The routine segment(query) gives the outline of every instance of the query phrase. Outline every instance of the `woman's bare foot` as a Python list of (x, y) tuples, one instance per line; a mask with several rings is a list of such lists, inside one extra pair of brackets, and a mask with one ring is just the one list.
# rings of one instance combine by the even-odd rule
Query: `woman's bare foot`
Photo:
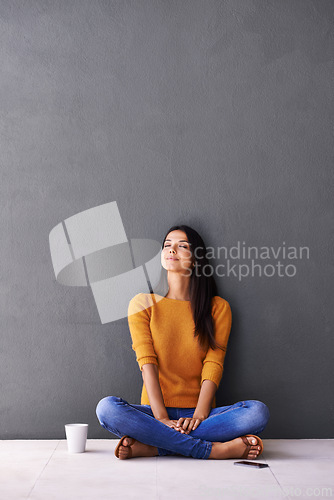
[[(211, 452), (208, 458), (211, 459), (222, 459), (237, 458), (241, 458), (246, 448), (246, 446), (241, 437), (239, 437), (230, 441), (224, 442), (213, 442)], [(246, 437), (250, 445), (251, 443), (251, 448), (246, 458), (246, 459), (250, 460), (256, 458), (260, 452), (261, 448), (258, 443), (257, 439), (253, 437)]]
[[(158, 451), (157, 447), (151, 446), (140, 442), (133, 438), (124, 438), (122, 444), (119, 448), (119, 458), (124, 459), (136, 457), (140, 456), (147, 457), (152, 457), (158, 455)], [(129, 458), (129, 451), (131, 447), (132, 454)]]

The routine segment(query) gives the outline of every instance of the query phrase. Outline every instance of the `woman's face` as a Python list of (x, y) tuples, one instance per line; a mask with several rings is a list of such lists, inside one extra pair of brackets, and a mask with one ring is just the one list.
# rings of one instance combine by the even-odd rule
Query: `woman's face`
[(173, 230), (166, 237), (163, 248), (161, 252), (161, 263), (164, 269), (175, 272), (183, 272), (186, 276), (190, 276), (189, 270), (193, 270), (193, 260), (189, 242), (186, 233), (180, 230)]

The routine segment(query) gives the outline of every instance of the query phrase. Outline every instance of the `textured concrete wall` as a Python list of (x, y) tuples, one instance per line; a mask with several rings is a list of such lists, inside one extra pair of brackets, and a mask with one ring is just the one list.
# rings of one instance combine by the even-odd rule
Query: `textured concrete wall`
[[(217, 393), (217, 406), (245, 399), (260, 399), (268, 405), (272, 417), (262, 437), (279, 438), (333, 438), (333, 259), (333, 29), (334, 7), (333, 1), (165, 0), (100, 1), (96, 0), (0, 0), (1, 142), (1, 262), (0, 439), (65, 439), (64, 423), (89, 422), (89, 438), (115, 437), (100, 426), (94, 413), (97, 402), (106, 395), (119, 395), (131, 403), (140, 403), (141, 377), (134, 355), (126, 318), (101, 326), (90, 288), (61, 287), (54, 278), (47, 236), (53, 227), (68, 216), (116, 200), (129, 238), (151, 238), (159, 241), (171, 224), (184, 223), (197, 229), (210, 247), (256, 246), (309, 248), (309, 258), (258, 260), (258, 264), (293, 264), (297, 272), (292, 276), (248, 276), (241, 279), (234, 275), (216, 278), (220, 294), (231, 303), (233, 323), (222, 382)], [(234, 259), (231, 264), (251, 264), (250, 259)], [(226, 264), (223, 255), (215, 263)]]

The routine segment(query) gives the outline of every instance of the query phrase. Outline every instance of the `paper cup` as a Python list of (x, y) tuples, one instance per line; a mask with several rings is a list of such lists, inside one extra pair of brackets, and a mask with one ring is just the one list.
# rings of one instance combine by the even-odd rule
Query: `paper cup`
[(71, 424), (65, 424), (65, 431), (69, 453), (81, 453), (85, 452), (88, 428), (88, 424), (78, 423)]

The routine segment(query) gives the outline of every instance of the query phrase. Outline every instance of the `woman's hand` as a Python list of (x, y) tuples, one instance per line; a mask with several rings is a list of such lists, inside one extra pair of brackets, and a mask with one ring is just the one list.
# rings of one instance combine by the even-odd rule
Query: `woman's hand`
[(177, 425), (176, 429), (187, 434), (193, 430), (195, 430), (204, 419), (206, 418), (202, 417), (194, 417), (194, 416), (191, 418), (187, 417), (189, 418), (182, 417), (177, 421)]
[(205, 420), (205, 417), (196, 417), (188, 418), (182, 417), (178, 420), (172, 420), (168, 418), (163, 418), (158, 420), (168, 426), (182, 433), (188, 434), (192, 431), (190, 430), (195, 430), (202, 421)]
[(156, 419), (168, 426), (175, 429), (176, 430), (180, 430), (178, 429), (177, 429), (177, 425), (178, 421), (176, 420), (172, 420), (166, 417), (167, 418)]

